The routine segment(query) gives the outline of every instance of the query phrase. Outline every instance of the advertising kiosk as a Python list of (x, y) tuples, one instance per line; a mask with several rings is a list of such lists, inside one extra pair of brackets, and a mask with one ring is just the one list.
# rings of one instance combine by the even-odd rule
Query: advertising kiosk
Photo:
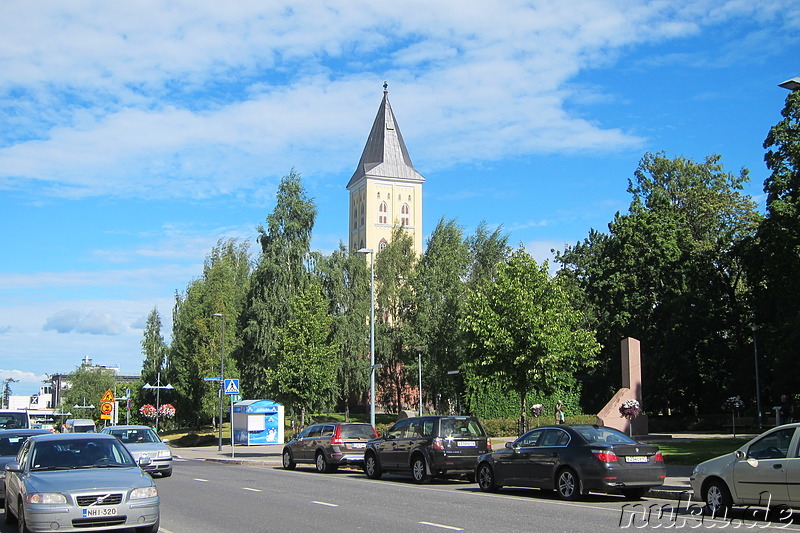
[(247, 400), (233, 404), (233, 432), (235, 445), (251, 445), (284, 444), (284, 406), (275, 402), (267, 400)]

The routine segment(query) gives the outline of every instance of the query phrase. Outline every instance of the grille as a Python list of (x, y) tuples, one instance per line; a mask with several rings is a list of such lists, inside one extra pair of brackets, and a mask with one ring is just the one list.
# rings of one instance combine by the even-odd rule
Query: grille
[(72, 519), (72, 527), (77, 528), (94, 528), (124, 525), (128, 517), (121, 515), (111, 517), (91, 518)]
[(86, 507), (92, 505), (116, 505), (122, 503), (122, 496), (121, 492), (116, 494), (108, 494), (86, 495), (76, 497), (77, 504), (82, 507)]

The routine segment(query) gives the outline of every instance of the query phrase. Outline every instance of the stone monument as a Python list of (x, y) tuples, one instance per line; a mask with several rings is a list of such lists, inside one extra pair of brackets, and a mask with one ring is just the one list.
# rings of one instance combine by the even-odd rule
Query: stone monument
[(628, 337), (622, 340), (621, 344), (622, 374), (622, 386), (597, 416), (597, 424), (614, 428), (633, 436), (648, 434), (648, 422), (647, 415), (641, 414), (631, 420), (620, 415), (620, 406), (627, 400), (637, 400), (642, 407), (642, 387), (640, 342), (636, 339)]

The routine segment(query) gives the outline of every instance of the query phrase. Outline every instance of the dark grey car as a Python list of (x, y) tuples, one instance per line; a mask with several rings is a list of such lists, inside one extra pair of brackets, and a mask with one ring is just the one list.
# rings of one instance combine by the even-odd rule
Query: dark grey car
[(364, 457), (364, 472), (370, 479), (379, 479), (384, 472), (409, 472), (417, 483), (424, 483), (435, 477), (451, 477), (465, 475), (469, 480), (474, 481), (474, 470), (479, 456), (491, 451), (491, 443), (477, 418), (465, 416), (426, 416), (406, 418), (397, 422), (381, 437), (368, 442)]
[(363, 460), (367, 442), (378, 435), (372, 425), (364, 423), (341, 423), (331, 422), (311, 425), (306, 428), (285, 445), (282, 455), (283, 465), (285, 469), (294, 469), (297, 463), (305, 463), (314, 464), (317, 471), (322, 473), (333, 472), (340, 466), (350, 464), (360, 464)]

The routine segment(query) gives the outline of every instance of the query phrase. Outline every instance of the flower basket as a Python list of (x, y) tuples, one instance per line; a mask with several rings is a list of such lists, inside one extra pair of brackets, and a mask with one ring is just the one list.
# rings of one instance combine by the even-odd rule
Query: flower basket
[(153, 405), (149, 404), (145, 404), (140, 407), (139, 411), (141, 415), (147, 418), (155, 418), (157, 415), (157, 410)]
[(537, 421), (537, 427), (539, 427), (539, 418), (544, 408), (545, 407), (541, 404), (536, 404), (532, 406), (531, 405), (530, 411), (531, 409), (531, 414), (536, 417)]
[(736, 424), (735, 420), (737, 411), (744, 408), (744, 403), (739, 395), (730, 397), (725, 400), (724, 405), (725, 409), (731, 411), (732, 419), (732, 426), (733, 436), (736, 437)]
[(158, 416), (164, 418), (172, 418), (176, 415), (176, 410), (173, 405), (169, 404), (164, 404), (159, 407), (158, 412)]
[(641, 412), (640, 404), (637, 400), (633, 399), (628, 399), (623, 402), (619, 409), (621, 417), (631, 420), (637, 417)]

